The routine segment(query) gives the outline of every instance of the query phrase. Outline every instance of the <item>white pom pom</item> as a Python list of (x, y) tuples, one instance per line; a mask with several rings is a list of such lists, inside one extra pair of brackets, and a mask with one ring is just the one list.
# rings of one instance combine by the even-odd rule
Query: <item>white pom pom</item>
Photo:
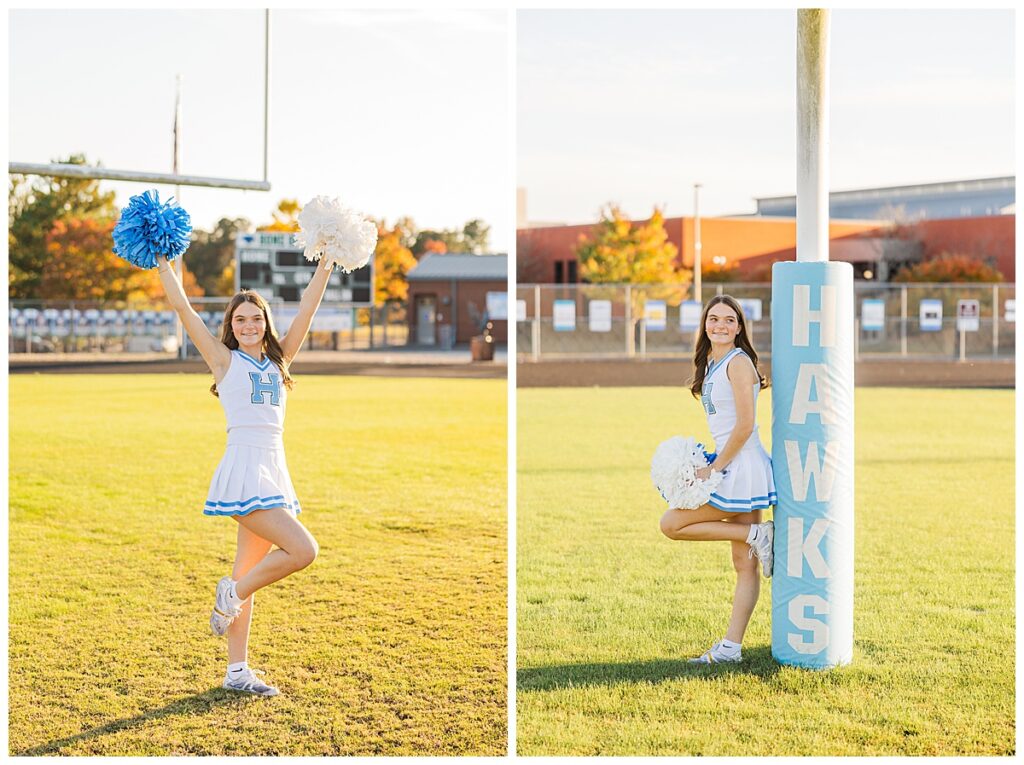
[(323, 258), (335, 262), (346, 274), (367, 264), (376, 247), (378, 234), (376, 225), (357, 212), (341, 205), (338, 199), (318, 195), (304, 206), (298, 217), (300, 232), (294, 236), (297, 245), (304, 247), (304, 254), (307, 260), (314, 261)]
[(693, 439), (676, 436), (661, 443), (656, 450), (651, 465), (651, 478), (656, 488), (668, 503), (670, 508), (694, 509), (708, 503), (711, 494), (721, 485), (722, 474), (714, 470), (707, 480), (696, 479), (696, 470), (709, 466), (702, 445)]

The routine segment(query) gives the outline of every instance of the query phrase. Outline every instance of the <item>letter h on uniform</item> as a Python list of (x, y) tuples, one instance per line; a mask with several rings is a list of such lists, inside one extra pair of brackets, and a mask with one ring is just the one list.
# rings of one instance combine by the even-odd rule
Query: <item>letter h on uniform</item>
[(263, 381), (260, 373), (254, 372), (249, 372), (249, 376), (252, 383), (251, 403), (256, 404), (262, 404), (266, 403), (264, 396), (266, 393), (270, 393), (270, 404), (273, 406), (278, 406), (280, 402), (280, 384), (279, 375), (272, 373), (268, 373), (268, 381)]

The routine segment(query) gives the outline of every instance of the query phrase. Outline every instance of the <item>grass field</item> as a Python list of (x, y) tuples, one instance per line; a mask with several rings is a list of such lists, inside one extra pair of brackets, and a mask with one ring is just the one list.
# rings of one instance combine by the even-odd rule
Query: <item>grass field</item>
[(304, 509), (300, 517), (320, 543), (320, 556), (313, 566), (260, 592), (250, 643), (250, 664), (264, 670), (283, 695), (272, 699), (243, 697), (220, 689), (226, 658), (224, 641), (210, 635), (207, 623), (214, 585), (232, 567), (235, 525), (231, 519), (204, 517), (200, 509), (225, 440), (223, 414), (205, 375), (36, 375), (10, 377), (10, 635), (9, 738), (11, 754), (136, 755), (505, 754), (507, 743), (506, 387), (503, 381), (300, 376), (290, 398), (285, 440), (291, 474)]
[[(708, 434), (701, 407), (681, 388), (526, 389), (518, 391), (517, 749), (526, 755), (1011, 755), (1015, 748), (1014, 483), (1013, 391), (868, 388), (856, 390), (856, 522), (855, 651), (852, 665), (823, 673), (778, 666), (770, 655), (770, 588), (766, 583), (745, 640), (743, 664), (696, 667), (685, 663), (725, 633), (734, 582), (727, 543), (669, 542), (657, 529), (664, 505), (649, 480), (649, 460), (657, 443), (673, 434)], [(770, 394), (764, 392), (757, 415), (765, 445), (770, 449)]]

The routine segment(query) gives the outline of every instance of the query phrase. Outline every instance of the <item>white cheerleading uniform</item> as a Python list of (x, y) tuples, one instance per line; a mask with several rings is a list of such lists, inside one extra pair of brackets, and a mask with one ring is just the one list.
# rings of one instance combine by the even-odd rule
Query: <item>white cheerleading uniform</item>
[[(716, 491), (711, 494), (709, 504), (725, 512), (747, 512), (764, 509), (778, 502), (770, 457), (760, 442), (758, 427), (755, 423), (752, 433), (739, 452), (730, 462), (722, 473), (722, 482)], [(727, 375), (727, 366), (738, 353), (746, 356), (740, 348), (734, 348), (718, 363), (710, 363), (703, 383), (701, 400), (717, 450), (724, 448), (736, 424), (737, 414), (732, 385)], [(760, 386), (756, 381), (753, 390), (755, 409)]]
[(246, 515), (253, 511), (281, 507), (296, 515), (301, 510), (288, 472), (283, 445), (283, 427), (287, 397), (287, 392), (280, 369), (267, 357), (261, 363), (240, 350), (233, 350), (230, 366), (222, 381), (217, 384), (217, 391), (227, 419), (227, 444), (225, 453), (213, 476), (203, 512), (207, 515)]

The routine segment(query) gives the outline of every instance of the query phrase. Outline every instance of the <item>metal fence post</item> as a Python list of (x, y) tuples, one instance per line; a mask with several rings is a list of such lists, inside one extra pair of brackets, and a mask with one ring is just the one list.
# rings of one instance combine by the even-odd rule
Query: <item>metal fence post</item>
[(625, 330), (626, 352), (627, 357), (633, 357), (635, 353), (634, 328), (633, 329), (632, 310), (631, 285), (627, 284), (625, 287)]
[(534, 284), (534, 317), (532, 325), (532, 358), (534, 362), (539, 361), (540, 355), (541, 327), (541, 301), (540, 284)]
[(908, 353), (907, 342), (908, 300), (907, 287), (904, 285), (901, 289), (901, 355), (905, 357)]
[(992, 338), (992, 351), (993, 357), (998, 356), (998, 323), (999, 319), (998, 296), (998, 284), (993, 284), (993, 293)]

